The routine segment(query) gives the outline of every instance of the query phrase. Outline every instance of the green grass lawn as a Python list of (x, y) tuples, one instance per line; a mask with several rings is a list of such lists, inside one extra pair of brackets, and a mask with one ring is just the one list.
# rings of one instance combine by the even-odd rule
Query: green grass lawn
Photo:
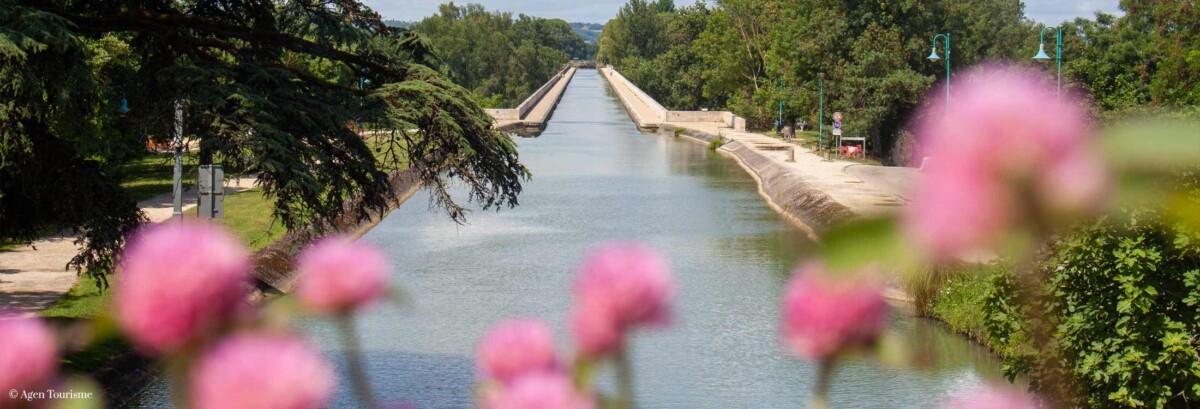
[(93, 278), (85, 276), (80, 278), (74, 287), (61, 299), (53, 306), (41, 312), (41, 316), (45, 317), (68, 318), (82, 318), (95, 316), (106, 309), (110, 301), (110, 291), (101, 291), (98, 282)]
[[(218, 219), (216, 223), (226, 228), (236, 235), (253, 251), (259, 250), (284, 234), (286, 230), (281, 224), (276, 223), (272, 215), (273, 203), (261, 190), (256, 188), (229, 196), (225, 200), (225, 215), (223, 219)], [(185, 213), (185, 218), (196, 219), (195, 209)]]
[[(121, 167), (125, 177), (122, 186), (136, 201), (142, 201), (162, 194), (171, 192), (173, 188), (173, 155), (169, 153), (152, 153), (143, 158), (127, 163)], [(199, 162), (198, 156), (194, 151), (183, 155), (182, 173), (184, 186), (194, 185), (196, 181), (196, 170)]]
[(10, 241), (0, 241), (0, 252), (11, 251), (27, 243), (25, 243)]
[[(241, 239), (252, 251), (260, 249), (282, 235), (286, 231), (281, 225), (274, 223), (271, 215), (272, 203), (257, 188), (227, 197), (225, 201), (226, 209), (226, 217), (216, 222), (227, 228)], [(107, 308), (112, 291), (101, 291), (97, 282), (93, 278), (84, 277), (57, 303), (40, 314), (45, 317), (74, 318), (84, 318), (96, 316)], [(186, 212), (185, 217), (195, 219), (195, 210)]]

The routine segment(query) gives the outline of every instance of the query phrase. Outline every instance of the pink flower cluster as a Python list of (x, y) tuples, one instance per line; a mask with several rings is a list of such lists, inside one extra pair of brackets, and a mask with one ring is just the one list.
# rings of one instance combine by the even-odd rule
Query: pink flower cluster
[(595, 405), (591, 399), (577, 390), (558, 363), (555, 352), (553, 335), (548, 327), (540, 321), (529, 319), (516, 319), (499, 323), (483, 339), (478, 350), (478, 365), (481, 373), (497, 383), (486, 387), (482, 406), (486, 409), (592, 409)]
[(240, 334), (224, 339), (211, 348), (192, 369), (190, 387), (191, 407), (195, 409), (217, 409), (234, 408), (251, 409), (262, 408), (315, 409), (324, 407), (334, 392), (334, 372), (318, 352), (299, 339), (283, 335)]
[(618, 350), (622, 347), (624, 336), (633, 326), (664, 324), (670, 319), (670, 302), (674, 295), (674, 288), (666, 261), (656, 253), (640, 245), (623, 243), (615, 243), (602, 246), (585, 258), (574, 286), (575, 305), (572, 315), (571, 330), (581, 354), (592, 357), (598, 357)]
[(122, 257), (114, 301), (117, 321), (136, 346), (148, 352), (179, 355), (203, 350), (190, 372), (188, 397), (193, 408), (321, 408), (333, 394), (333, 371), (318, 353), (298, 339), (283, 335), (236, 334), (226, 338), (219, 338), (234, 326), (230, 323), (247, 296), (250, 261), (240, 243), (225, 231), (207, 225), (171, 223), (144, 228), (132, 240)]
[(308, 309), (318, 313), (336, 315), (349, 313), (368, 306), (385, 296), (388, 290), (389, 271), (387, 258), (381, 250), (368, 244), (346, 238), (329, 238), (318, 242), (302, 252), (297, 261), (297, 271), (299, 279), (295, 294)]
[(135, 345), (150, 353), (170, 353), (205, 335), (239, 307), (247, 295), (249, 262), (248, 254), (238, 241), (225, 231), (207, 225), (171, 223), (144, 228), (133, 237), (122, 257), (114, 296), (116, 319)]
[[(59, 359), (54, 334), (44, 323), (36, 319), (21, 318), (7, 319), (0, 317), (0, 389), (6, 393), (11, 390), (26, 391), (43, 391), (54, 381)], [(0, 408), (9, 406), (4, 403), (11, 400), (7, 397), (0, 398)]]
[(787, 287), (783, 302), (783, 342), (798, 355), (817, 360), (826, 360), (843, 351), (873, 343), (884, 328), (887, 312), (887, 307), (879, 287), (868, 278), (858, 277), (843, 278), (835, 277), (821, 264), (811, 263), (797, 270)]
[(1089, 141), (1089, 121), (1078, 100), (1068, 96), (1058, 97), (1054, 88), (1039, 75), (1025, 69), (1007, 66), (985, 66), (957, 75), (965, 80), (955, 85), (950, 113), (944, 110), (942, 101), (928, 105), (917, 130), (928, 164), (907, 215), (908, 232), (937, 258), (950, 259), (981, 250), (990, 250), (1002, 233), (1020, 220), (1052, 220), (1094, 207), (1105, 194), (1106, 170)]
[(523, 375), (542, 372), (555, 372), (559, 370), (556, 355), (553, 336), (550, 329), (541, 321), (530, 319), (514, 319), (497, 324), (482, 340), (478, 349), (478, 366), (482, 375), (508, 385)]
[(497, 393), (487, 396), (482, 407), (486, 409), (592, 409), (596, 407), (595, 403), (587, 397), (579, 393), (566, 375), (562, 373), (535, 373), (517, 379), (512, 385)]
[[(573, 286), (575, 301), (570, 327), (582, 363), (621, 351), (630, 330), (643, 325), (663, 325), (670, 319), (670, 302), (674, 294), (674, 286), (665, 260), (656, 253), (640, 245), (624, 243), (602, 245), (585, 257)], [(542, 322), (529, 319), (517, 319), (499, 323), (483, 338), (478, 349), (478, 366), (481, 374), (493, 382), (485, 384), (482, 406), (486, 409), (590, 409), (596, 406), (594, 399), (588, 393), (581, 393), (556, 358), (551, 330)]]

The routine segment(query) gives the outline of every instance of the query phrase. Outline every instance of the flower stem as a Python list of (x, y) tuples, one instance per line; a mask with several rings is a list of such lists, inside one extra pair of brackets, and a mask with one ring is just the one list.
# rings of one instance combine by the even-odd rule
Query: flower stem
[(814, 409), (823, 409), (828, 408), (828, 395), (831, 384), (834, 365), (834, 360), (830, 358), (820, 359), (818, 368), (817, 379), (814, 388), (814, 392), (810, 402), (809, 408)]
[(378, 409), (379, 407), (372, 393), (361, 354), (361, 348), (353, 315), (347, 314), (336, 319), (343, 341), (343, 347), (349, 370), (352, 386), (363, 407), (369, 409)]
[(624, 347), (615, 355), (615, 366), (617, 378), (618, 397), (616, 407), (620, 409), (633, 409), (634, 405), (634, 387), (633, 374), (631, 362)]

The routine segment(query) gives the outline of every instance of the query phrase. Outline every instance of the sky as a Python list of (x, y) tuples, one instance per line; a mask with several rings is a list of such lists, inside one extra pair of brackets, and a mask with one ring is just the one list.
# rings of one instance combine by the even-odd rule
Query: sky
[[(498, 10), (549, 18), (559, 18), (572, 22), (606, 23), (627, 0), (460, 0), (455, 3), (482, 3), (488, 10)], [(1115, 13), (1119, 13), (1118, 0), (1025, 0), (1027, 16), (1038, 22), (1054, 24), (1077, 17), (1093, 17), (1096, 10)], [(437, 12), (437, 6), (450, 0), (365, 0), (367, 4), (382, 14), (385, 18), (408, 21), (416, 21)], [(692, 4), (695, 0), (675, 0), (678, 5)]]

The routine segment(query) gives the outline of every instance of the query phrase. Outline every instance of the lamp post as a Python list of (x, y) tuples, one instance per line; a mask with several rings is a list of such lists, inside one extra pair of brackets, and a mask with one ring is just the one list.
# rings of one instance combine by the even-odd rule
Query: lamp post
[(1032, 58), (1036, 60), (1048, 60), (1051, 58), (1045, 53), (1044, 35), (1047, 30), (1054, 29), (1056, 32), (1056, 53), (1055, 58), (1057, 62), (1057, 95), (1061, 96), (1062, 62), (1062, 57), (1063, 39), (1061, 26), (1057, 27), (1043, 27), (1039, 36), (1039, 52)]
[(173, 142), (174, 158), (173, 181), (173, 218), (180, 222), (183, 222), (182, 203), (182, 152), (183, 130), (183, 111), (182, 104), (178, 99), (175, 103), (174, 116), (174, 135)]
[(823, 88), (823, 79), (825, 78), (825, 74), (822, 71), (817, 74), (819, 86), (819, 116), (818, 120), (819, 126), (819, 137), (818, 150), (823, 150), (823, 123), (824, 119), (823, 114), (823, 103), (824, 99)]
[(937, 52), (937, 41), (939, 37), (943, 38), (945, 46), (946, 78), (946, 108), (947, 114), (949, 114), (950, 106), (950, 95), (951, 63), (951, 39), (949, 33), (941, 33), (935, 35), (932, 40), (932, 52), (927, 58), (931, 61), (936, 62), (941, 58)]
[(777, 91), (780, 95), (779, 96), (778, 110), (777, 125), (777, 131), (781, 132), (783, 127), (782, 118), (783, 103), (782, 96), (782, 90), (783, 80), (781, 76), (777, 84)]

